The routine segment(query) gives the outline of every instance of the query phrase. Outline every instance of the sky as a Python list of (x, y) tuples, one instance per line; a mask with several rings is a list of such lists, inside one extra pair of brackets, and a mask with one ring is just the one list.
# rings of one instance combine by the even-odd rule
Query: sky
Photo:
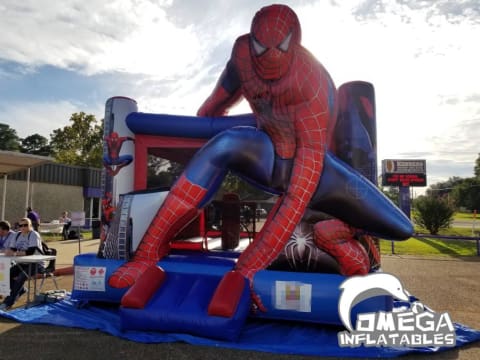
[[(135, 99), (141, 112), (193, 115), (213, 88), (230, 55), (233, 43), (238, 36), (249, 32), (251, 20), (258, 9), (273, 2), (257, 0), (211, 0), (207, 1), (189, 0), (0, 0), (0, 123), (8, 124), (21, 138), (37, 133), (49, 138), (53, 130), (67, 126), (72, 113), (83, 111), (103, 120), (105, 102), (112, 96), (125, 96)], [(452, 177), (472, 177), (475, 162), (480, 152), (476, 142), (480, 137), (480, 52), (477, 47), (480, 36), (480, 0), (446, 0), (298, 0), (282, 2), (297, 12), (302, 28), (302, 43), (328, 69), (337, 87), (348, 81), (361, 80), (371, 82), (375, 87), (379, 165), (382, 159), (427, 159), (427, 184), (434, 184)], [(250, 112), (247, 104), (243, 101), (231, 114)]]

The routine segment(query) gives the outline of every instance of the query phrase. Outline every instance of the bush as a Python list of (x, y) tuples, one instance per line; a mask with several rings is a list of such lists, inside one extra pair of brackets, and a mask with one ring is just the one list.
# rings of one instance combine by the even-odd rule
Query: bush
[(416, 211), (413, 217), (416, 224), (428, 230), (430, 234), (434, 235), (438, 234), (439, 230), (449, 228), (453, 220), (453, 216), (455, 211), (454, 207), (443, 197), (435, 196), (429, 195), (431, 196), (420, 196), (415, 202), (415, 207)]

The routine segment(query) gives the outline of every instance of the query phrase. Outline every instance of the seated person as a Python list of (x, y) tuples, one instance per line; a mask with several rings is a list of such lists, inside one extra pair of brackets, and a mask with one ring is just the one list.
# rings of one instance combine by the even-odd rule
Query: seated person
[[(41, 253), (42, 243), (39, 233), (33, 230), (31, 220), (27, 218), (22, 218), (19, 222), (19, 226), (20, 232), (13, 237), (11, 237), (9, 243), (6, 244), (5, 255), (14, 257), (19, 256), (32, 255), (36, 253)], [(40, 264), (35, 264), (35, 266), (31, 266), (30, 273), (28, 264), (15, 264), (10, 269), (10, 295), (6, 297), (2, 304), (0, 304), (0, 310), (9, 310), (15, 302), (27, 291), (24, 284), (28, 277), (39, 272), (44, 265)]]
[(6, 246), (10, 241), (14, 241), (15, 236), (16, 232), (11, 229), (11, 224), (7, 221), (3, 220), (1, 221), (0, 222), (0, 252), (4, 252), (6, 248)]
[(59, 222), (64, 225), (63, 226), (62, 234), (63, 240), (67, 240), (68, 238), (69, 230), (71, 226), (71, 220), (68, 216), (68, 212), (66, 211), (64, 211), (59, 219)]

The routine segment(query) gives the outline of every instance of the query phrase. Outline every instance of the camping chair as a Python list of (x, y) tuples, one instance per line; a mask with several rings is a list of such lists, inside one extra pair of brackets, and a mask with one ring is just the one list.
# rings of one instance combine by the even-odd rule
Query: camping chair
[[(54, 259), (49, 261), (46, 267), (39, 272), (42, 276), (42, 280), (39, 287), (38, 292), (39, 294), (41, 291), (45, 281), (47, 278), (51, 278), (57, 290), (59, 289), (55, 276), (55, 267), (56, 259)], [(56, 256), (57, 252), (57, 250), (53, 248), (49, 248), (48, 250), (49, 254), (47, 255), (52, 255)]]

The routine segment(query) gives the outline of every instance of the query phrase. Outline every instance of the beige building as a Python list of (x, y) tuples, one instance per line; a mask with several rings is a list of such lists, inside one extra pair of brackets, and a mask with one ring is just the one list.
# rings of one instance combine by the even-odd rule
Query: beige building
[(86, 168), (53, 163), (51, 158), (0, 150), (0, 218), (7, 220), (13, 225), (26, 215), (26, 208), (30, 206), (39, 213), (42, 223), (58, 220), (63, 211), (74, 212), (85, 212), (86, 227), (90, 227), (92, 222), (101, 218), (100, 199), (102, 195), (101, 187), (102, 169)]
[[(50, 222), (60, 217), (62, 212), (83, 211), (85, 210), (84, 204), (83, 187), (67, 185), (43, 183), (30, 181), (27, 189), (27, 181), (15, 180), (11, 180), (7, 179), (7, 182), (2, 181), (0, 187), (0, 201), (3, 202), (4, 187), (6, 186), (5, 205), (5, 213), (4, 218), (13, 224), (26, 215), (26, 207), (30, 206), (41, 216), (41, 222)], [(27, 191), (28, 193), (28, 205), (26, 198)]]

